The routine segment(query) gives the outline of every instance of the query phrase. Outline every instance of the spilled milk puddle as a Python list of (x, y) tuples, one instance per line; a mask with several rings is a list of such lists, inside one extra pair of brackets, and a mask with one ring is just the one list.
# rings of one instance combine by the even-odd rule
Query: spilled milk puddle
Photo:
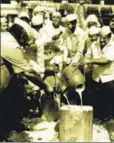
[[(49, 122), (45, 120), (44, 122), (41, 118), (31, 118), (33, 119), (27, 118), (23, 118), (21, 122), (23, 122), (25, 129), (23, 131), (17, 132), (15, 129), (11, 131), (10, 132), (7, 136), (6, 140), (3, 141), (18, 142), (59, 142), (58, 137), (58, 122), (52, 122), (54, 121)], [(107, 121), (103, 123), (99, 120), (94, 120), (93, 123), (93, 142), (113, 142), (114, 140), (114, 120)]]
[[(14, 130), (10, 132), (7, 138), (8, 141), (17, 142), (54, 142), (59, 142), (58, 137), (58, 122), (49, 122), (45, 121), (38, 123), (36, 123), (40, 121), (40, 119), (31, 119), (31, 120), (28, 126), (29, 126), (29, 130), (24, 130), (21, 132), (17, 132)], [(99, 122), (101, 121), (94, 121), (93, 126), (93, 142), (113, 142), (114, 140), (114, 120), (111, 120), (104, 123)], [(28, 120), (27, 118), (26, 120)]]
[[(8, 134), (5, 141), (14, 142), (59, 142), (58, 135), (58, 122), (52, 122), (54, 121), (49, 122), (47, 121), (43, 118), (24, 118), (21, 120), (21, 124), (22, 122), (24, 126), (25, 127), (23, 131), (17, 132), (15, 129), (11, 131)], [(103, 123), (99, 120), (94, 120), (93, 123), (93, 142), (113, 142), (114, 140), (114, 120), (107, 121)], [(84, 90), (78, 90), (80, 91), (76, 91), (79, 93), (81, 101), (81, 106), (82, 104), (82, 91)], [(70, 102), (69, 102), (67, 97), (64, 94), (64, 96), (66, 99), (69, 106), (70, 106)]]

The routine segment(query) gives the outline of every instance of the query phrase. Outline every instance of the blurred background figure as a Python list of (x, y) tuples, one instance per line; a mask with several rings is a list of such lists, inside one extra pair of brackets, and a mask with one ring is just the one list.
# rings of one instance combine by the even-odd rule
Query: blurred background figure
[(65, 25), (65, 21), (64, 23), (65, 18), (68, 14), (72, 14), (75, 13), (75, 9), (71, 4), (67, 3), (63, 3), (61, 4), (60, 4), (59, 8), (58, 12), (59, 11), (62, 17), (62, 19), (61, 23), (64, 27)]
[(114, 14), (112, 14), (110, 18), (109, 24), (112, 34), (112, 39), (114, 42)]
[(59, 11), (60, 12), (62, 17), (64, 17), (68, 15), (69, 14), (71, 14), (75, 12), (75, 9), (74, 8), (71, 4), (67, 3), (62, 3), (64, 4), (60, 4)]
[(35, 15), (32, 17), (31, 24), (32, 30), (35, 40), (35, 42), (37, 46), (37, 62), (38, 66), (36, 67), (39, 67), (38, 70), (42, 77), (44, 74), (43, 74), (45, 70), (44, 61), (44, 56), (43, 58), (44, 54), (44, 46), (43, 46), (45, 42), (44, 36), (45, 38), (45, 32), (43, 28), (44, 24), (44, 22), (43, 15), (39, 15), (41, 14), (37, 15)]
[(36, 15), (34, 16), (33, 16), (31, 20), (31, 24), (32, 28), (34, 28), (38, 33), (40, 29), (43, 28), (44, 22), (43, 16), (41, 15)]
[(103, 25), (107, 25), (108, 27), (109, 23), (110, 17), (111, 16), (113, 11), (112, 10), (111, 6), (106, 6), (108, 7), (102, 6), (100, 11), (101, 17), (103, 24)]
[(43, 18), (45, 18), (45, 10), (43, 6), (39, 5), (37, 6), (33, 9), (33, 11), (32, 15), (43, 15)]
[(18, 18), (19, 18), (24, 21), (28, 23), (29, 25), (30, 23), (30, 17), (28, 13), (24, 11), (22, 12), (20, 12), (18, 16)]
[(0, 18), (1, 26), (1, 32), (7, 32), (8, 28), (8, 22), (6, 17), (5, 16)]
[[(85, 40), (86, 36), (84, 31), (77, 25), (77, 15), (75, 14), (70, 14), (65, 17), (66, 27), (65, 31), (61, 37), (60, 40), (61, 38), (61, 48), (63, 49), (64, 53), (64, 58), (67, 59), (69, 58), (69, 64), (78, 63), (79, 60), (81, 60), (79, 59), (83, 57), (83, 53), (85, 45)], [(83, 38), (83, 42), (82, 40)]]
[(8, 23), (8, 28), (9, 28), (14, 24), (15, 18), (19, 15), (17, 14), (13, 13), (15, 14), (11, 13), (13, 14), (9, 14), (7, 15)]
[(36, 39), (40, 38), (41, 35), (39, 35), (40, 32), (43, 27), (44, 23), (44, 20), (42, 15), (36, 15), (32, 17), (31, 22), (31, 27), (33, 28), (34, 36)]
[(45, 32), (45, 36), (47, 36), (45, 38), (47, 42), (51, 42), (50, 41), (59, 39), (60, 35), (64, 32), (65, 28), (61, 25), (61, 18), (62, 18), (60, 13), (58, 12), (54, 12), (53, 14), (52, 12), (51, 21), (53, 21), (49, 24), (45, 24), (44, 28)]
[(92, 14), (88, 16), (85, 21), (86, 23), (86, 27), (89, 28), (92, 26), (101, 27), (101, 25), (99, 21), (99, 20), (96, 15)]

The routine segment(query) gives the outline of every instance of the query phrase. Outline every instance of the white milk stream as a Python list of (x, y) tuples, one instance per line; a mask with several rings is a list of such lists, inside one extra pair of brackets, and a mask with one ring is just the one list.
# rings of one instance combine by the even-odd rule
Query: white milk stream
[[(79, 95), (81, 102), (81, 107), (83, 104), (82, 93), (85, 89), (85, 85), (83, 85), (82, 88), (76, 88), (75, 90)], [(69, 107), (70, 107), (70, 103), (66, 95), (67, 94), (63, 94), (63, 95), (67, 101)]]
[(76, 91), (79, 95), (81, 102), (81, 107), (83, 104), (82, 93), (85, 89), (85, 85), (83, 85), (82, 88), (77, 88), (75, 89)]
[(66, 95), (67, 94), (63, 94), (63, 95), (67, 101), (69, 107), (70, 107), (70, 103)]

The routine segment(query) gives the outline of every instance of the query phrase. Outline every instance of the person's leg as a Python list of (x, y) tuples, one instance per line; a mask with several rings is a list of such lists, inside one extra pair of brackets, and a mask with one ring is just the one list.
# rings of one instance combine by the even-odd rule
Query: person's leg
[(114, 117), (114, 81), (112, 81), (105, 84), (104, 92), (105, 90), (106, 101), (106, 105), (108, 112), (109, 116)]

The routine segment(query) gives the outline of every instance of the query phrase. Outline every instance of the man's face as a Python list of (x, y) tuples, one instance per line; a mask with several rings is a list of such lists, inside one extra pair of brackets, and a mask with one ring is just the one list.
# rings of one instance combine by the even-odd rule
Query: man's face
[(67, 26), (73, 34), (74, 30), (75, 32), (77, 20), (75, 20), (67, 23)]
[(52, 22), (55, 27), (58, 27), (60, 24), (61, 20), (61, 16), (59, 15), (53, 15), (52, 18)]
[(91, 42), (94, 42), (98, 40), (99, 36), (99, 34), (91, 34), (93, 35), (89, 35), (89, 38)]
[(49, 62), (55, 55), (53, 51), (50, 49), (46, 50), (44, 52), (44, 58), (45, 62)]
[(110, 27), (113, 34), (114, 34), (114, 17), (110, 20), (109, 25)]
[(97, 23), (92, 21), (90, 22), (89, 22), (87, 26), (89, 27), (87, 28), (93, 27), (91, 26), (96, 26), (97, 28)]
[(110, 34), (107, 35), (103, 36), (105, 35), (100, 35), (100, 41), (101, 47), (103, 47), (107, 45), (111, 38), (112, 37), (108, 35)]

